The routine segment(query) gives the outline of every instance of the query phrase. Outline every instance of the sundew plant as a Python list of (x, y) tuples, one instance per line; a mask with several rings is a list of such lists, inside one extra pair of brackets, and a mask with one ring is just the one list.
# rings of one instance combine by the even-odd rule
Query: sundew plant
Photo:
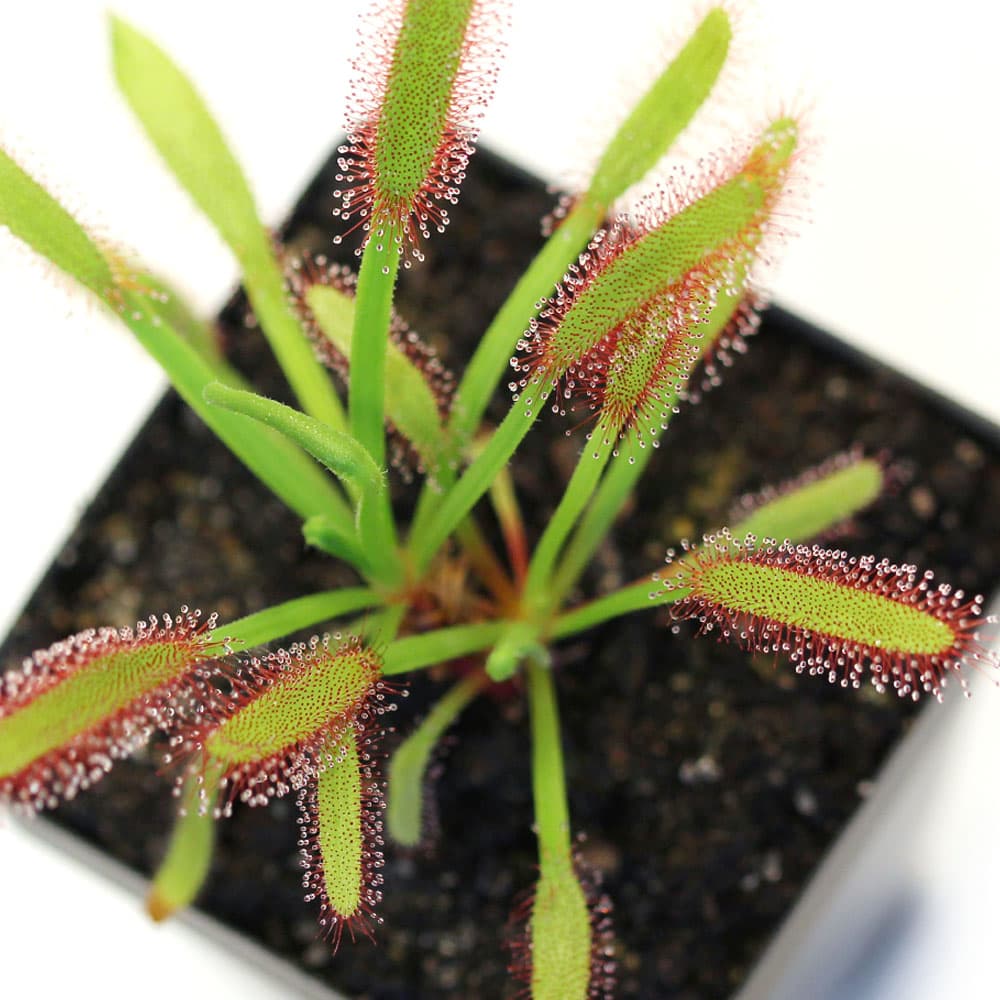
[[(510, 972), (524, 995), (542, 999), (611, 995), (615, 978), (611, 904), (576, 854), (562, 758), (554, 645), (626, 614), (666, 606), (677, 627), (690, 618), (698, 633), (757, 651), (842, 687), (874, 686), (909, 699), (938, 696), (965, 665), (993, 662), (980, 643), (982, 600), (938, 584), (914, 568), (815, 544), (881, 495), (888, 475), (883, 459), (851, 449), (771, 490), (696, 545), (681, 539), (644, 578), (605, 594), (581, 594), (580, 579), (661, 444), (671, 448), (671, 417), (718, 381), (718, 371), (743, 351), (764, 300), (756, 277), (781, 238), (801, 155), (801, 121), (789, 111), (765, 115), (692, 170), (649, 184), (663, 158), (712, 94), (729, 55), (734, 28), (727, 6), (708, 7), (694, 31), (621, 121), (589, 178), (552, 213), (549, 238), (480, 339), (463, 372), (450, 374), (393, 307), (399, 268), (419, 270), (427, 240), (446, 240), (483, 109), (496, 85), (507, 13), (503, 0), (379, 0), (366, 18), (358, 45), (336, 192), (341, 233), (364, 235), (356, 271), (293, 255), (261, 225), (245, 178), (195, 87), (152, 41), (118, 18), (110, 19), (114, 73), (125, 99), (163, 160), (237, 257), (252, 310), (290, 386), (295, 407), (261, 396), (231, 367), (214, 338), (171, 289), (128, 253), (87, 231), (8, 151), (0, 151), (0, 224), (115, 313), (165, 371), (184, 400), (238, 458), (301, 520), (304, 543), (354, 568), (355, 586), (310, 594), (227, 623), (187, 607), (136, 624), (89, 629), (34, 653), (0, 680), (0, 798), (23, 812), (48, 809), (86, 789), (158, 731), (165, 733), (164, 771), (176, 779), (178, 819), (147, 904), (162, 919), (193, 901), (211, 864), (212, 828), (235, 810), (292, 795), (299, 805), (305, 892), (330, 947), (379, 932), (383, 852), (424, 840), (426, 777), (436, 746), (465, 707), (498, 686), (528, 701), (538, 878), (525, 903), (511, 900)], [(573, 415), (580, 458), (539, 538), (525, 529), (511, 467), (527, 433), (546, 433), (553, 412)], [(405, 694), (407, 673), (458, 662), (435, 705), (421, 722), (395, 715), (402, 740), (386, 757), (386, 718)], [(405, 468), (419, 499), (405, 521), (393, 507), (388, 480)], [(438, 595), (458, 566), (476, 598), (445, 608)], [(510, 390), (508, 413), (495, 428), (483, 419), (497, 391)], [(614, 206), (641, 181), (648, 192), (625, 214)], [(311, 641), (280, 646), (288, 635), (313, 631)], [(497, 541), (487, 529), (486, 505), (501, 527)]]

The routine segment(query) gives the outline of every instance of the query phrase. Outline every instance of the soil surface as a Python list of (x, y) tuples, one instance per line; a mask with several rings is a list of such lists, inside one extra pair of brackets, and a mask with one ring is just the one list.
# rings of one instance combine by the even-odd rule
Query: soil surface
[[(671, 631), (664, 613), (631, 616), (564, 644), (556, 652), (574, 827), (588, 836), (580, 851), (604, 872), (604, 888), (613, 900), (621, 997), (708, 999), (726, 997), (744, 978), (913, 714), (910, 706), (867, 690), (848, 693), (794, 674), (786, 665)], [(719, 388), (677, 416), (633, 503), (600, 553), (580, 592), (591, 594), (658, 569), (667, 545), (725, 522), (735, 496), (790, 477), (855, 443), (908, 460), (911, 480), (860, 518), (841, 546), (916, 564), (969, 591), (989, 591), (1000, 567), (1000, 468), (996, 437), (888, 371), (874, 367), (774, 310)], [(379, 999), (505, 996), (505, 924), (517, 895), (531, 885), (535, 867), (525, 706), (518, 691), (503, 699), (481, 698), (456, 725), (433, 789), (439, 832), (432, 850), (415, 855), (388, 848), (378, 944), (346, 942), (334, 958), (318, 936), (313, 907), (302, 900), (294, 802), (286, 798), (265, 809), (241, 809), (220, 827), (220, 850), (200, 906), (351, 996)], [(292, 597), (353, 581), (351, 573), (303, 545), (296, 520), (237, 464), (174, 396), (168, 394), (64, 549), (2, 649), (5, 664), (88, 625), (125, 623), (187, 603), (218, 612), (224, 621)], [(476, 155), (450, 228), (427, 245), (427, 263), (401, 275), (400, 310), (455, 370), (540, 242), (538, 221), (554, 201), (538, 184), (482, 152)], [(173, 807), (168, 778), (156, 776), (156, 746), (56, 812), (55, 819), (135, 868), (148, 873), (163, 850)], [(535, 536), (558, 498), (553, 469), (567, 476), (584, 437), (548, 413), (527, 440), (513, 468)], [(273, 396), (286, 394), (238, 300), (225, 313), (222, 332), (232, 356)], [(287, 231), (292, 244), (330, 250), (332, 170), (329, 166), (307, 193)], [(395, 721), (405, 731), (443, 688), (427, 676), (415, 677)], [(508, 393), (499, 391), (494, 416), (502, 415)], [(402, 502), (413, 488), (396, 484)]]

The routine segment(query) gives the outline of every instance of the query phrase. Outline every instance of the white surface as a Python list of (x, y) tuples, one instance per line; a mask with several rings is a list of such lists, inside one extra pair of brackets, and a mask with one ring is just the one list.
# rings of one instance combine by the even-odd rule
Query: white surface
[[(194, 911), (160, 925), (137, 917), (137, 900), (144, 889), (142, 879), (52, 825), (40, 821), (33, 829), (19, 823), (5, 827), (0, 852), (0, 885), (5, 886), (3, 935), (18, 934), (16, 960), (9, 962), (5, 998), (89, 996), (98, 984), (105, 998), (140, 996), (145, 1000), (177, 1000), (177, 996), (282, 1000), (289, 997), (337, 999), (292, 968), (276, 967), (268, 953)], [(36, 945), (26, 934), (28, 928), (41, 929)], [(12, 898), (6, 891), (9, 886), (22, 887)]]
[[(1000, 419), (995, 383), (995, 289), (1000, 208), (993, 187), (997, 154), (992, 101), (1000, 89), (995, 59), (996, 15), (971, 0), (954, 0), (945, 7), (856, 0), (820, 5), (775, 0), (760, 3), (765, 23), (757, 30), (771, 54), (747, 61), (745, 78), (764, 66), (771, 95), (811, 93), (816, 131), (824, 139), (809, 169), (811, 226), (803, 222), (775, 284), (780, 300), (994, 419)], [(0, 625), (9, 620), (158, 392), (160, 376), (123, 331), (78, 296), (52, 293), (53, 279), (0, 238), (0, 296), (7, 356), (0, 412), (6, 466), (0, 590)], [(35, 0), (7, 13), (0, 39), (0, 135), (103, 232), (130, 247), (209, 311), (224, 299), (236, 275), (225, 251), (162, 170), (115, 94), (108, 69), (102, 0)], [(338, 132), (357, 1), (288, 2), (281, 5), (123, 0), (114, 9), (157, 38), (189, 71), (217, 114), (247, 170), (266, 219), (277, 223)], [(616, 92), (616, 77), (651, 59), (650, 42), (680, 6), (636, 0), (575, 4), (518, 2), (499, 95), (484, 127), (484, 141), (552, 177), (573, 163), (578, 139), (602, 131), (589, 107)], [(65, 892), (8, 831), (0, 830), (0, 852), (7, 870), (0, 907), (0, 927), (5, 945), (32, 974), (21, 982), (22, 996), (43, 968), (51, 996), (72, 991), (91, 965), (106, 997), (131, 996), (140, 982), (156, 986), (163, 978), (162, 938), (115, 949), (115, 962), (99, 959), (123, 932), (99, 908), (100, 893), (87, 888), (82, 916), (67, 921)], [(762, 105), (735, 92), (727, 100), (727, 115), (753, 121), (783, 105), (777, 97)], [(76, 962), (53, 961), (51, 935), (71, 933), (83, 946)], [(42, 927), (20, 916), (41, 897), (48, 903)], [(191, 998), (221, 994), (188, 984)]]
[(998, 979), (981, 932), (995, 921), (996, 886), (1000, 884), (1000, 861), (993, 839), (980, 832), (996, 830), (1000, 821), (1000, 798), (974, 762), (995, 761), (1000, 753), (1000, 729), (997, 725), (997, 692), (984, 675), (973, 676), (974, 699), (949, 698), (943, 706), (931, 706), (889, 760), (874, 791), (833, 848), (767, 953), (736, 1000), (901, 1000), (954, 997), (963, 1000), (994, 1000), (1000, 992)]

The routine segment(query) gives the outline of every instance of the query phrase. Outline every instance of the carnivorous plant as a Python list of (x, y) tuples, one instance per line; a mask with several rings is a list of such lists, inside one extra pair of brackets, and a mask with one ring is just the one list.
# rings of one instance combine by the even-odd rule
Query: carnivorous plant
[[(502, 0), (378, 0), (358, 42), (337, 195), (342, 232), (364, 234), (356, 273), (318, 259), (296, 259), (261, 223), (245, 177), (195, 87), (161, 49), (128, 23), (110, 18), (114, 73), (126, 101), (163, 160), (236, 256), (254, 315), (292, 389), (294, 406), (255, 393), (174, 293), (131, 255), (86, 230), (8, 151), (0, 151), (0, 224), (113, 311), (162, 367), (190, 408), (301, 521), (305, 543), (354, 568), (355, 586), (311, 594), (225, 622), (187, 607), (123, 627), (89, 629), (34, 653), (0, 680), (0, 799), (25, 812), (47, 809), (85, 790), (159, 730), (166, 734), (165, 766), (178, 778), (179, 814), (167, 854), (149, 892), (149, 910), (160, 919), (193, 901), (211, 863), (211, 827), (237, 808), (297, 797), (306, 892), (331, 947), (378, 930), (384, 850), (418, 845), (423, 837), (425, 777), (436, 746), (463, 708), (498, 684), (510, 684), (530, 705), (531, 768), (539, 877), (511, 941), (511, 972), (537, 1000), (608, 995), (615, 985), (610, 905), (576, 857), (563, 763), (553, 646), (622, 615), (668, 606), (673, 620), (850, 688), (870, 682), (908, 699), (936, 696), (970, 663), (993, 662), (980, 644), (982, 600), (934, 583), (914, 568), (811, 543), (880, 496), (887, 472), (879, 458), (852, 451), (786, 484), (697, 544), (683, 543), (645, 578), (605, 593), (580, 593), (580, 578), (670, 429), (673, 417), (753, 331), (762, 298), (754, 277), (782, 234), (783, 210), (801, 155), (801, 122), (792, 112), (776, 113), (689, 172), (666, 178), (624, 215), (614, 208), (627, 191), (651, 175), (713, 91), (729, 52), (734, 23), (727, 5), (708, 7), (696, 29), (620, 123), (588, 179), (553, 215), (551, 235), (495, 317), (457, 379), (443, 368), (393, 308), (398, 269), (419, 270), (427, 241), (446, 240), (483, 109), (496, 84), (507, 10)], [(583, 414), (578, 462), (543, 533), (528, 537), (509, 470), (527, 433), (546, 433), (549, 411)], [(410, 673), (469, 657), (422, 722), (398, 721), (405, 738), (385, 761), (382, 732)], [(449, 620), (435, 605), (437, 582), (460, 560), (478, 597), (464, 620)], [(401, 441), (419, 478), (419, 497), (408, 521), (392, 507), (389, 458)], [(509, 385), (512, 402), (497, 427), (484, 421), (489, 402)], [(498, 551), (482, 517), (492, 502), (505, 551)], [(317, 630), (311, 642), (271, 646), (302, 630)]]

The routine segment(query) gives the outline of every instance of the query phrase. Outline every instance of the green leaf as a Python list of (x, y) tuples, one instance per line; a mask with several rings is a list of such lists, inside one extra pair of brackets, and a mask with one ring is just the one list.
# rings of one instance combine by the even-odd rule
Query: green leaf
[[(784, 627), (781, 638), (795, 646), (794, 639), (799, 635), (827, 637), (836, 651), (854, 644), (868, 648), (873, 659), (884, 652), (887, 659), (897, 654), (915, 660), (920, 656), (946, 658), (958, 647), (959, 637), (955, 624), (933, 605), (915, 600), (914, 577), (903, 568), (857, 570), (835, 550), (809, 550), (809, 558), (792, 556), (782, 549), (764, 549), (756, 562), (722, 542), (713, 548), (702, 546), (696, 574), (689, 567), (680, 584), (689, 587), (692, 595), (706, 605), (724, 608), (735, 618), (742, 616)], [(768, 642), (755, 632), (754, 643)]]
[(832, 530), (851, 518), (878, 498), (885, 486), (885, 470), (880, 462), (873, 458), (860, 458), (852, 461), (834, 461), (829, 469), (822, 467), (776, 489), (773, 498), (759, 504), (755, 510), (731, 526), (733, 536), (742, 538), (751, 533), (761, 539), (771, 536), (777, 540), (804, 541)]
[(467, 33), (475, 8), (474, 0), (410, 0), (404, 7), (402, 21), (392, 56), (392, 65), (379, 111), (372, 171), (377, 187), (376, 200), (390, 205), (398, 203), (408, 209), (414, 205), (440, 155), (441, 150), (454, 140), (450, 135), (453, 95), (459, 84), (459, 70), (468, 49)]
[(233, 652), (239, 652), (363, 609), (381, 604), (379, 595), (372, 590), (362, 587), (352, 587), (320, 592), (293, 599), (214, 628), (208, 637), (213, 641), (226, 643), (227, 648)]
[(795, 121), (781, 117), (770, 124), (738, 170), (682, 210), (632, 234), (621, 251), (600, 260), (585, 280), (555, 308), (551, 334), (544, 341), (544, 350), (511, 409), (482, 452), (426, 518), (420, 518), (413, 532), (412, 552), (417, 566), (422, 568), (486, 490), (499, 469), (509, 460), (559, 379), (617, 327), (673, 294), (674, 287), (688, 275), (708, 274), (703, 298), (728, 297), (728, 276), (755, 251), (785, 179), (788, 163), (796, 147), (798, 132)]
[(111, 301), (116, 290), (117, 282), (107, 256), (81, 224), (4, 150), (0, 147), (0, 224), (42, 256), (106, 301)]
[[(571, 354), (580, 346), (573, 341), (588, 342), (588, 326), (592, 326), (590, 312), (616, 308), (614, 296), (618, 283), (630, 293), (659, 266), (668, 270), (675, 255), (690, 253), (700, 240), (708, 258), (716, 247), (711, 267), (725, 269), (727, 281), (716, 289), (709, 305), (693, 328), (701, 335), (701, 354), (707, 352), (726, 328), (745, 296), (744, 289), (764, 227), (785, 182), (787, 169), (798, 142), (797, 124), (789, 118), (778, 118), (765, 130), (740, 171), (638, 242), (644, 251), (634, 255), (622, 254), (588, 289), (582, 309), (570, 310), (557, 335), (565, 342), (560, 355)], [(644, 446), (637, 428), (632, 428), (575, 529), (546, 595), (548, 608), (555, 608), (568, 593), (632, 492), (654, 451)], [(681, 383), (673, 396), (666, 392), (660, 410), (665, 416), (660, 425), (663, 431), (680, 397)], [(724, 233), (726, 226), (736, 224), (727, 237)]]
[(240, 379), (211, 349), (197, 331), (190, 342), (173, 329), (171, 320), (188, 324), (189, 334), (198, 324), (175, 296), (166, 302), (155, 300), (135, 288), (147, 289), (158, 298), (166, 287), (154, 277), (138, 271), (125, 285), (120, 283), (111, 260), (63, 206), (9, 156), (0, 149), (0, 222), (41, 255), (115, 307), (120, 317), (159, 364), (185, 400), (240, 459), (293, 510), (305, 519), (319, 513), (338, 515), (345, 507), (335, 490), (302, 454), (278, 436), (252, 429), (245, 421), (209, 408), (202, 399), (202, 390), (210, 381)]
[(350, 918), (362, 911), (366, 886), (363, 878), (365, 841), (362, 770), (359, 758), (356, 732), (350, 728), (343, 736), (339, 747), (331, 747), (331, 758), (337, 762), (323, 769), (317, 778), (316, 801), (316, 817), (318, 824), (318, 844), (323, 865), (325, 895), (330, 910), (342, 919)]
[(503, 621), (494, 621), (451, 626), (433, 631), (396, 640), (389, 647), (385, 655), (383, 666), (383, 675), (390, 676), (441, 663), (488, 649), (503, 635), (511, 623)]
[(543, 853), (540, 859), (540, 875), (534, 894), (529, 925), (531, 964), (531, 1000), (584, 1000), (593, 995), (590, 991), (592, 972), (592, 930), (590, 913), (584, 891), (571, 863), (564, 859), (547, 859)]
[(559, 313), (545, 346), (544, 361), (546, 375), (559, 378), (569, 367), (584, 357), (603, 337), (696, 269), (708, 267), (711, 281), (724, 288), (715, 276), (722, 262), (732, 266), (756, 250), (775, 201), (782, 189), (789, 161), (797, 145), (798, 131), (795, 121), (784, 117), (771, 123), (740, 168), (680, 211), (638, 231), (635, 237), (628, 240), (624, 250), (594, 267), (589, 279)]
[(247, 788), (260, 784), (243, 764), (272, 760), (271, 773), (286, 783), (293, 782), (295, 766), (303, 767), (303, 753), (315, 754), (330, 736), (352, 730), (360, 714), (369, 708), (379, 688), (380, 663), (377, 654), (352, 639), (336, 646), (327, 641), (296, 647), (244, 665), (243, 679), (247, 682), (217, 708), (206, 711), (205, 717), (222, 719), (196, 738), (203, 744), (205, 767), (219, 766), (232, 795), (238, 796), (241, 781)]
[(687, 45), (651, 87), (617, 132), (603, 154), (588, 191), (581, 196), (521, 278), (483, 336), (458, 386), (450, 426), (457, 441), (473, 434), (518, 342), (536, 311), (536, 303), (550, 294), (605, 217), (609, 205), (661, 158), (710, 92), (728, 53), (731, 30), (727, 13), (720, 7), (709, 11)]
[[(884, 469), (876, 459), (864, 458), (849, 463), (837, 459), (778, 488), (775, 498), (761, 505), (746, 518), (737, 522), (732, 529), (718, 529), (710, 534), (718, 539), (729, 538), (743, 539), (750, 532), (760, 538), (770, 537), (800, 543), (835, 528), (870, 504), (884, 488)], [(625, 614), (680, 600), (687, 592), (675, 584), (684, 572), (684, 561), (681, 557), (666, 570), (648, 579), (641, 580), (566, 612), (557, 619), (547, 638), (552, 639), (564, 638)], [(620, 465), (622, 472), (631, 467)], [(664, 585), (672, 581), (673, 589)]]
[(165, 286), (152, 276), (138, 272), (128, 285), (119, 285), (110, 261), (60, 203), (0, 149), (0, 221), (36, 251), (115, 307), (118, 315), (164, 371), (182, 397), (221, 439), (282, 501), (304, 519), (321, 512), (340, 520), (349, 520), (344, 503), (332, 485), (299, 450), (277, 434), (255, 428), (245, 420), (207, 406), (201, 396), (205, 385), (218, 380), (241, 384), (242, 378), (203, 344), (193, 344), (173, 330), (169, 319), (187, 315), (179, 301), (161, 302), (130, 286), (148, 287), (157, 298)]
[(240, 258), (250, 253), (259, 253), (267, 246), (268, 238), (258, 219), (253, 197), (241, 169), (229, 149), (224, 136), (191, 82), (157, 45), (119, 17), (110, 15), (113, 70), (119, 87), (151, 140), (177, 179), (216, 228), (224, 240)]
[(646, 175), (664, 155), (708, 97), (718, 78), (728, 54), (732, 31), (729, 15), (722, 6), (709, 11), (679, 54), (654, 82), (623, 123), (605, 150), (595, 171), (586, 197), (606, 207)]
[[(576, 582), (592, 556), (607, 534), (623, 507), (634, 494), (634, 489), (656, 451), (643, 442), (638, 428), (632, 428), (627, 434), (582, 516), (574, 528), (573, 534), (561, 557), (556, 574), (552, 578), (546, 594), (548, 608), (556, 608)], [(744, 297), (740, 287), (719, 289), (716, 301), (707, 317), (698, 326), (702, 336), (702, 355), (709, 350), (728, 325)], [(675, 407), (680, 403), (680, 392), (663, 400), (661, 431), (667, 430)], [(733, 267), (733, 285), (739, 287), (746, 278), (747, 264), (737, 264)]]
[(488, 57), (492, 40), (485, 30), (479, 39), (474, 25), (483, 18), (482, 6), (471, 0), (410, 0), (398, 9), (398, 26), (383, 34), (385, 68), (378, 68), (378, 59), (360, 63), (367, 71), (355, 88), (362, 94), (348, 130), (352, 137), (343, 161), (350, 164), (345, 181), (343, 219), (357, 215), (366, 232), (357, 288), (357, 302), (350, 358), (349, 414), (351, 431), (380, 464), (384, 462), (385, 362), (393, 293), (401, 255), (408, 251), (421, 260), (417, 239), (428, 234), (431, 225), (442, 230), (448, 215), (441, 202), (453, 202), (468, 156), (472, 122), (469, 108), (479, 61)]
[(344, 413), (327, 375), (315, 357), (285, 297), (283, 278), (267, 231), (259, 219), (249, 186), (212, 115), (189, 80), (158, 46), (119, 17), (110, 16), (113, 67), (119, 88), (168, 167), (233, 251), (240, 264), (251, 305), (293, 389), (307, 411), (336, 428), (344, 428)]
[(162, 367), (184, 400), (236, 456), (292, 510), (304, 520), (316, 514), (325, 514), (340, 522), (350, 523), (350, 515), (343, 499), (334, 486), (301, 450), (281, 435), (272, 430), (256, 426), (243, 417), (208, 405), (203, 397), (205, 386), (229, 378), (230, 369), (221, 362), (211, 362), (171, 329), (158, 312), (157, 304), (136, 293), (124, 293), (121, 317), (143, 346)]
[(346, 929), (353, 940), (357, 931), (371, 937), (376, 923), (375, 908), (381, 897), (381, 813), (383, 799), (374, 780), (370, 752), (372, 737), (352, 727), (330, 740), (322, 755), (327, 762), (299, 795), (301, 844), (306, 873), (303, 884), (307, 890), (307, 899), (316, 900), (320, 908), (319, 922), (323, 935), (336, 952)]
[(176, 699), (189, 693), (198, 666), (223, 655), (223, 645), (205, 634), (214, 624), (214, 617), (202, 623), (199, 612), (182, 608), (179, 615), (140, 621), (134, 629), (103, 628), (86, 630), (33, 654), (20, 667), (0, 676), (0, 799), (27, 808), (53, 807), (61, 797), (70, 797), (100, 778), (113, 762), (133, 751), (172, 711)]

